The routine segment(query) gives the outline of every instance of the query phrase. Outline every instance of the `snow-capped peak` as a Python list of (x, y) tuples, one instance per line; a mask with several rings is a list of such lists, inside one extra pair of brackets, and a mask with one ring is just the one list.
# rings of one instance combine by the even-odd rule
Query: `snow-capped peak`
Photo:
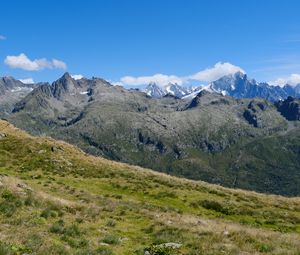
[(181, 98), (189, 93), (188, 89), (175, 83), (168, 83), (167, 85), (163, 86), (159, 86), (155, 83), (151, 82), (145, 89), (144, 92), (145, 92), (150, 96), (156, 98), (160, 98), (168, 94)]
[(276, 101), (281, 98), (285, 98), (289, 95), (296, 97), (300, 97), (300, 85), (293, 87), (287, 85), (283, 87), (276, 86), (272, 86), (267, 83), (260, 83), (253, 79), (249, 79), (245, 73), (241, 72), (235, 73), (224, 76), (217, 80), (212, 82), (207, 85), (203, 85), (199, 87), (189, 88), (176, 84), (168, 84), (162, 87), (159, 86), (154, 83), (149, 84), (145, 90), (147, 94), (153, 97), (160, 98), (166, 95), (166, 94), (170, 94), (182, 99), (192, 98), (202, 91), (212, 92), (221, 94), (225, 96), (231, 96), (237, 98), (250, 98), (259, 97), (264, 98), (271, 101)]

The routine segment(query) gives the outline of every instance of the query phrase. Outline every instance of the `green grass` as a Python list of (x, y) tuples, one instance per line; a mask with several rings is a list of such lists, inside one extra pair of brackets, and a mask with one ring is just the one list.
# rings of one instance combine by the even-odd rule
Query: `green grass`
[[(88, 156), (73, 146), (46, 138), (33, 138), (2, 121), (0, 121), (0, 132), (8, 135), (0, 141), (0, 254), (21, 254), (25, 253), (48, 254), (144, 254), (145, 249), (154, 254), (239, 254), (243, 253), (258, 254), (300, 254), (300, 198), (290, 198), (229, 189), (214, 185), (172, 177), (137, 167)], [(158, 245), (171, 242), (182, 244), (181, 248), (173, 250), (168, 248), (164, 249)]]

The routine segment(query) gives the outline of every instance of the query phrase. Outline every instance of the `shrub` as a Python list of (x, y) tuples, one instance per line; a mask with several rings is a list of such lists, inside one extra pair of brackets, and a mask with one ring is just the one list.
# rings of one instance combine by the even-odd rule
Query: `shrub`
[(177, 198), (177, 196), (175, 192), (163, 191), (161, 191), (159, 192), (153, 196), (157, 199), (164, 198), (166, 197), (171, 198)]
[(65, 228), (64, 230), (64, 234), (67, 236), (76, 237), (76, 236), (80, 236), (81, 234), (80, 230), (77, 224), (72, 224), (72, 225)]
[(113, 235), (109, 235), (105, 236), (102, 240), (102, 242), (103, 242), (107, 244), (114, 244), (112, 245), (117, 244), (120, 242), (118, 237), (117, 237)]
[(27, 197), (24, 202), (25, 205), (27, 206), (31, 206), (35, 204), (36, 202), (32, 194), (33, 193), (28, 193)]
[(144, 233), (149, 234), (153, 233), (155, 228), (155, 224), (154, 226), (153, 224), (149, 226), (143, 229), (142, 229)]
[(4, 190), (1, 195), (2, 201), (0, 204), (0, 212), (5, 215), (5, 216), (10, 217), (16, 212), (17, 208), (23, 205), (22, 201), (14, 194), (9, 190)]
[(47, 219), (47, 218), (51, 217), (56, 218), (54, 217), (60, 216), (60, 218), (63, 214), (63, 213), (60, 207), (56, 205), (52, 204), (47, 207), (47, 208), (42, 211), (40, 216)]
[(77, 218), (75, 219), (76, 223), (81, 224), (79, 223), (83, 223), (84, 219), (83, 221), (83, 218)]
[(271, 252), (273, 249), (270, 245), (266, 244), (259, 244), (258, 247), (259, 252)]
[(50, 231), (51, 233), (62, 234), (64, 231), (64, 221), (62, 220), (60, 220), (56, 222), (50, 227)]
[(200, 205), (204, 208), (209, 210), (213, 210), (217, 212), (223, 213), (224, 214), (229, 215), (230, 213), (229, 209), (225, 207), (223, 207), (223, 205), (216, 201), (206, 200), (204, 200), (200, 202)]
[(57, 212), (52, 210), (48, 208), (44, 209), (41, 213), (41, 217), (46, 218), (46, 219), (50, 217), (53, 217), (54, 218), (58, 216)]
[(32, 252), (29, 248), (23, 245), (13, 245), (12, 244), (11, 249), (13, 252), (13, 254), (27, 254)]
[(62, 240), (66, 241), (71, 247), (76, 248), (80, 248), (87, 247), (88, 245), (88, 241), (86, 239), (82, 238), (83, 239), (79, 238), (75, 238), (69, 237), (64, 235), (62, 238)]
[(4, 190), (2, 193), (1, 197), (7, 201), (12, 202), (16, 200), (17, 198), (12, 192), (8, 190)]
[(110, 227), (115, 227), (116, 226), (116, 222), (113, 220), (111, 219), (107, 221), (106, 225)]
[(175, 248), (163, 246), (151, 245), (150, 247), (145, 249), (145, 253), (147, 250), (150, 254), (151, 255), (174, 255), (178, 254), (178, 252)]
[(111, 196), (117, 199), (122, 199), (122, 195), (118, 194), (114, 194), (116, 195)]
[(113, 255), (113, 253), (110, 248), (103, 246), (99, 247), (97, 250), (97, 254), (102, 255)]
[(175, 227), (165, 226), (160, 229), (156, 231), (153, 233), (152, 234), (154, 237), (154, 244), (158, 244), (170, 242), (178, 242), (182, 243), (184, 241), (184, 237), (185, 235), (184, 231)]
[(42, 246), (44, 241), (43, 236), (44, 235), (36, 233), (34, 234), (33, 234), (29, 236), (28, 237), (26, 241), (26, 244), (31, 250), (36, 251)]
[(0, 255), (8, 255), (12, 254), (11, 252), (10, 245), (6, 244), (7, 243), (0, 242)]
[(16, 203), (5, 201), (3, 201), (0, 205), (0, 212), (5, 215), (5, 216), (10, 217), (16, 212), (17, 208), (15, 204)]
[(49, 254), (62, 255), (66, 255), (70, 254), (70, 253), (64, 245), (60, 244), (57, 244), (53, 245), (49, 247), (47, 247), (47, 250), (42, 252), (41, 254)]

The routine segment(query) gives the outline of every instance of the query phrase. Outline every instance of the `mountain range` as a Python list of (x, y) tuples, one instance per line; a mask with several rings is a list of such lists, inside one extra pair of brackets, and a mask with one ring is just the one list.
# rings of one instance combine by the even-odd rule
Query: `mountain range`
[(169, 84), (165, 86), (159, 86), (155, 83), (151, 83), (146, 87), (144, 91), (150, 96), (156, 98), (160, 98), (168, 94), (170, 94), (179, 98), (188, 97), (192, 98), (196, 96), (200, 91), (204, 90), (238, 98), (252, 98), (259, 97), (273, 102), (286, 99), (289, 96), (300, 98), (300, 84), (293, 86), (287, 84), (283, 87), (270, 85), (267, 83), (259, 83), (253, 79), (248, 79), (247, 75), (241, 72), (237, 72), (237, 73), (224, 76), (217, 80), (212, 82), (208, 85), (189, 88), (184, 87), (177, 84)]
[(196, 88), (188, 88), (181, 86), (176, 83), (174, 84), (170, 83), (165, 86), (158, 86), (156, 83), (152, 82), (143, 90), (141, 91), (145, 92), (148, 95), (154, 98), (159, 98), (163, 97), (167, 95), (172, 95), (176, 97), (181, 98), (185, 96), (187, 96), (196, 91)]
[[(37, 85), (22, 85), (29, 90), (20, 100), (14, 98), (11, 103), (11, 112), (5, 111), (1, 100), (0, 107), (3, 118), (34, 135), (42, 136), (46, 135), (75, 144), (86, 152), (115, 160), (150, 168), (173, 175), (211, 182), (231, 187), (292, 196), (300, 194), (300, 153), (299, 100), (290, 97), (274, 104), (269, 96), (270, 101), (259, 97), (251, 98), (237, 98), (215, 90), (220, 89), (220, 81), (224, 80), (224, 86), (229, 91), (235, 91), (241, 87), (249, 88), (262, 86), (250, 80), (242, 73), (224, 77), (191, 96), (179, 96), (169, 93), (159, 98), (152, 97), (141, 91), (135, 90), (128, 90), (120, 86), (114, 86), (102, 79), (97, 78), (76, 80), (66, 73), (52, 84), (44, 83)], [(245, 89), (240, 95), (248, 95), (253, 89)], [(263, 95), (268, 95), (262, 90), (256, 89)], [(169, 86), (170, 90), (178, 86)], [(270, 89), (274, 88), (266, 85)]]

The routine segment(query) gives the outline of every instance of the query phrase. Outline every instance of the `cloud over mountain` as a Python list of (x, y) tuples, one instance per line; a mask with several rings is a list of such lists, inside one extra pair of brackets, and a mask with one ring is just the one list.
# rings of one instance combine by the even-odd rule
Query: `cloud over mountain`
[(219, 62), (212, 67), (201, 71), (195, 74), (190, 76), (189, 79), (201, 81), (210, 82), (218, 79), (222, 77), (223, 76), (236, 73), (236, 72), (240, 72), (245, 73), (245, 71), (243, 69), (228, 62), (223, 62), (225, 63)]
[(148, 76), (139, 76), (141, 77), (126, 76), (121, 78), (121, 83), (124, 85), (131, 85), (136, 86), (143, 85), (151, 83), (155, 83), (159, 86), (164, 86), (170, 83), (176, 83), (180, 85), (182, 85), (184, 80), (185, 79), (174, 75), (154, 74), (156, 75)]
[(27, 57), (24, 53), (19, 54), (21, 55), (13, 56), (7, 56), (4, 61), (5, 64), (11, 68), (16, 69), (22, 69), (28, 71), (36, 71), (46, 69), (63, 69), (63, 70), (67, 69), (67, 65), (62, 61), (61, 60), (53, 59), (51, 61), (46, 59), (47, 58), (36, 59), (32, 60)]
[(76, 80), (79, 80), (83, 78), (84, 76), (80, 74), (75, 74), (70, 76), (72, 77), (72, 78)]
[(292, 86), (296, 86), (294, 85), (300, 84), (300, 74), (291, 74), (291, 75), (283, 77), (277, 78), (276, 80), (268, 82), (272, 85), (276, 85), (283, 86), (287, 84), (291, 85)]
[(211, 82), (220, 78), (225, 75), (232, 74), (239, 72), (246, 73), (243, 69), (228, 62), (217, 62), (213, 67), (202, 70), (194, 74), (182, 77), (174, 75), (157, 74), (150, 76), (138, 76), (140, 77), (126, 76), (122, 77), (117, 84), (136, 86), (145, 85), (145, 84), (154, 83), (161, 87), (165, 86), (170, 83), (175, 84), (182, 85), (189, 82), (189, 81), (194, 80), (204, 82)]
[(24, 79), (19, 79), (22, 83), (27, 84), (33, 84), (34, 82), (33, 78), (26, 78)]

